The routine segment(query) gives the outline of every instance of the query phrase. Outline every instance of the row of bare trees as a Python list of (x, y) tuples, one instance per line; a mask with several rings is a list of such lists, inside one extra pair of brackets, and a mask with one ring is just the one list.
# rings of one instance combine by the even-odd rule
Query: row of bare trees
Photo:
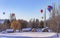
[(34, 20), (30, 20), (28, 26), (28, 27), (37, 28), (43, 28), (44, 26), (44, 22), (43, 21), (39, 21), (39, 19), (32, 19)]
[(20, 20), (15, 20), (9, 21), (7, 18), (2, 25), (1, 24), (2, 30), (10, 29), (11, 28), (15, 30), (13, 31), (20, 30), (23, 28), (43, 28), (44, 26), (44, 25), (43, 21), (39, 21), (39, 19), (35, 19), (34, 21), (34, 18), (32, 22), (31, 19), (29, 22), (25, 20), (22, 20), (18, 19)]
[(60, 32), (60, 15), (57, 16), (56, 15), (53, 19), (53, 17), (46, 21), (49, 28), (53, 30), (53, 32)]

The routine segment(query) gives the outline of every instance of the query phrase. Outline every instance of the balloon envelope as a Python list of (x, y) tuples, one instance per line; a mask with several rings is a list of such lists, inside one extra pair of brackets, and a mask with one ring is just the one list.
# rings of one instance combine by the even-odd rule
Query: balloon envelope
[(41, 17), (42, 19), (44, 18), (42, 17)]
[(12, 16), (15, 16), (14, 12), (13, 14), (12, 12)]
[(2, 13), (5, 14), (5, 12)]
[(43, 11), (44, 10), (41, 10), (41, 14)]
[(53, 8), (53, 7), (49, 5), (48, 7), (48, 11), (51, 12), (51, 11)]

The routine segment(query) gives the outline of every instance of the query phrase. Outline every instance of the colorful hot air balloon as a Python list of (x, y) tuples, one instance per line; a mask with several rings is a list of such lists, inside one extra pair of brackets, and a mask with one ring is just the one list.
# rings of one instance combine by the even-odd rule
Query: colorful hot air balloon
[(5, 14), (5, 12), (2, 13)]
[(44, 18), (42, 17), (41, 17), (42, 19)]
[(53, 7), (49, 5), (47, 9), (48, 9), (49, 12), (52, 12), (50, 11), (54, 8)]
[(43, 10), (41, 8), (40, 12), (43, 13)]
[(15, 16), (14, 12), (13, 14), (12, 12), (12, 16)]

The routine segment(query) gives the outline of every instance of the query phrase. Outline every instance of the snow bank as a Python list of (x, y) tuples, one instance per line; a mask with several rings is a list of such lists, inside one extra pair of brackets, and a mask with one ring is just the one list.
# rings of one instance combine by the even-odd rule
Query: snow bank
[(45, 38), (56, 37), (58, 35), (56, 33), (48, 32), (22, 32), (20, 33), (10, 33), (4, 34), (0, 34), (0, 36), (4, 36), (8, 37), (6, 36), (11, 37), (11, 36), (14, 37), (38, 37)]

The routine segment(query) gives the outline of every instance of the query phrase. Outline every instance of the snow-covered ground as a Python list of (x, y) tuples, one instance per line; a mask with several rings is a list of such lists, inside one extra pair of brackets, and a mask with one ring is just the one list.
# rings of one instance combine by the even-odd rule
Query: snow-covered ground
[[(0, 33), (0, 38), (60, 38), (58, 37), (57, 37), (57, 33), (49, 32), (21, 32), (19, 33), (6, 33), (4, 34)], [(59, 33), (59, 35), (60, 35), (60, 34)]]
[[(0, 32), (0, 38), (60, 38), (60, 32), (59, 35), (58, 33), (59, 37), (57, 37), (57, 33), (51, 32), (52, 31), (48, 32), (42, 32), (42, 29), (39, 28), (35, 30), (38, 32), (31, 32), (31, 28), (23, 28), (21, 32), (18, 31), (18, 30), (14, 33), (7, 33), (9, 32), (13, 32), (13, 29), (8, 29), (4, 31)], [(23, 30), (27, 30), (29, 32), (22, 32)], [(43, 27), (43, 29), (44, 29), (44, 28)], [(48, 28), (48, 30), (49, 30), (49, 29)]]
[(13, 29), (8, 29), (5, 31), (0, 32), (0, 38), (60, 38), (60, 33), (59, 35), (58, 33), (59, 37), (57, 37), (57, 33), (51, 32), (42, 32), (42, 29), (38, 28), (37, 30), (36, 28), (37, 32), (33, 32), (29, 31), (32, 29), (30, 28), (24, 28), (21, 30), (26, 30), (30, 32), (21, 32), (23, 31), (19, 32), (18, 33), (18, 29), (15, 33), (6, 33), (9, 32), (13, 32)]

